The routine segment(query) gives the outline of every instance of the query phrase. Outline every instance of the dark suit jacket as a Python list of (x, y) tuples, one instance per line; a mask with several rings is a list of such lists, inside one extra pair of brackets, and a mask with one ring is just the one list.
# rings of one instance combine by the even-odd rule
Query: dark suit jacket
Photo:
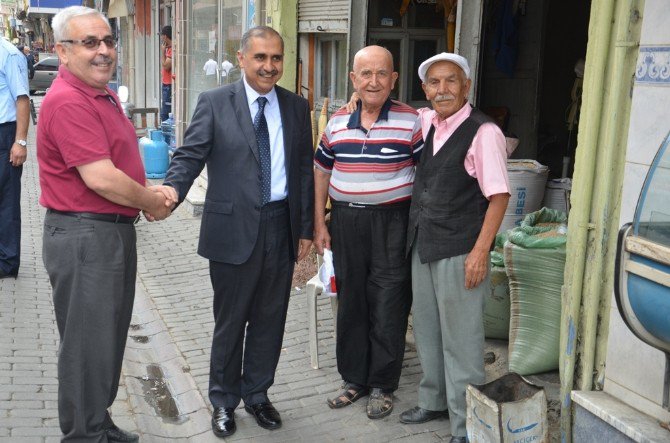
[(35, 70), (34, 67), (35, 62), (33, 54), (32, 53), (28, 53), (30, 54), (26, 55), (28, 68), (29, 78), (29, 79), (33, 79)]
[[(243, 264), (250, 256), (258, 235), (261, 207), (259, 154), (243, 81), (234, 83), (203, 92), (200, 96), (190, 124), (186, 131), (183, 145), (176, 150), (164, 182), (177, 190), (180, 203), (184, 199), (189, 189), (206, 164), (208, 169), (208, 185), (201, 225), (198, 254), (210, 260), (232, 264)], [(290, 217), (292, 258), (297, 256), (299, 238), (313, 239), (313, 154), (311, 124), (308, 101), (280, 87), (276, 86), (283, 131)]]

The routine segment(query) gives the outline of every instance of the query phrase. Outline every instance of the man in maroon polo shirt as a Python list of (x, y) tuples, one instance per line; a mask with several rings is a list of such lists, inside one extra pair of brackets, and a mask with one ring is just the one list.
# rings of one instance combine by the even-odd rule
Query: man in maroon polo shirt
[(108, 411), (116, 396), (134, 297), (136, 272), (136, 238), (134, 223), (142, 209), (150, 220), (168, 217), (173, 204), (158, 188), (148, 190), (133, 127), (122, 111), (118, 97), (106, 86), (114, 70), (117, 57), (116, 44), (107, 19), (96, 10), (79, 6), (65, 8), (55, 16), (52, 23), (57, 51), (61, 64), (58, 75), (42, 104), (37, 135), (37, 149), (41, 190), (40, 203), (47, 208), (43, 237), (43, 259), (52, 285), (54, 306), (60, 338), (58, 361), (59, 392), (58, 397), (59, 419), (64, 441), (111, 442), (137, 442), (138, 436), (115, 427)]

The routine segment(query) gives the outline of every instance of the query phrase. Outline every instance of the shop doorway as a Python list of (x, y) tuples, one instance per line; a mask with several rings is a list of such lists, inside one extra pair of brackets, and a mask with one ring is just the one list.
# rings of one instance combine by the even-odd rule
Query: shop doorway
[(581, 81), (586, 50), (591, 2), (580, 0), (485, 0), (483, 6), (477, 96), (474, 100), (480, 109), (504, 113), (503, 123), (506, 134), (516, 136), (520, 142), (512, 157), (534, 159), (549, 167), (551, 178), (571, 176), (577, 137), (577, 127), (581, 97)]
[(438, 53), (446, 50), (446, 20), (443, 13), (436, 13), (436, 1), (416, 2), (411, 2), (404, 14), (400, 15), (403, 0), (370, 0), (369, 4), (367, 25), (368, 31), (367, 45), (373, 44), (385, 47), (392, 53), (394, 60), (394, 68), (400, 75), (391, 94), (392, 98), (399, 100), (416, 108), (428, 106), (417, 71), (420, 64), (426, 59)]

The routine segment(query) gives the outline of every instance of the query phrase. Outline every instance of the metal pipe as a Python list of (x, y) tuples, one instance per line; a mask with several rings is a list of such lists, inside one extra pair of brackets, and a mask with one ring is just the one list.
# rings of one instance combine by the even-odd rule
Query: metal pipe
[(594, 0), (591, 6), (584, 83), (584, 93), (576, 154), (573, 190), (571, 197), (571, 214), (568, 225), (567, 257), (565, 271), (565, 282), (562, 292), (563, 306), (561, 320), (560, 348), (561, 410), (561, 441), (571, 443), (571, 404), (570, 393), (573, 387), (576, 356), (577, 333), (579, 329), (582, 289), (587, 249), (587, 241), (590, 222), (590, 211), (596, 164), (596, 149), (602, 116), (604, 75), (608, 60), (611, 24), (613, 18), (615, 2), (607, 0)]
[[(636, 21), (638, 0), (626, 0), (617, 2), (615, 16), (615, 26), (613, 38), (612, 55), (608, 64), (608, 76), (603, 116), (599, 141), (597, 147), (597, 162), (602, 173), (596, 174), (592, 205), (592, 218), (595, 222), (595, 228), (591, 233), (593, 241), (589, 241), (589, 255), (594, 258), (585, 263), (585, 277), (582, 306), (583, 320), (579, 357), (581, 370), (576, 384), (580, 390), (592, 390), (596, 350), (596, 339), (599, 327), (598, 317), (602, 298), (612, 299), (613, 261), (616, 246), (621, 194), (611, 190), (622, 190), (630, 111), (630, 80), (634, 74), (639, 34), (639, 28), (637, 38), (631, 35), (631, 27)], [(606, 347), (607, 329), (601, 326), (601, 340), (605, 337), (605, 343), (600, 345)], [(609, 311), (605, 315), (609, 320)], [(604, 367), (604, 360), (600, 369)]]

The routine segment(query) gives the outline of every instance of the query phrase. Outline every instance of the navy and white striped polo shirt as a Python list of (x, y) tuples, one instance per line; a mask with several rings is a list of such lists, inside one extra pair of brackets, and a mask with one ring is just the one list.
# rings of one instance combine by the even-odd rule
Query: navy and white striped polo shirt
[(367, 204), (388, 204), (410, 199), (414, 177), (414, 165), (418, 161), (423, 144), (420, 120), (416, 111), (410, 106), (387, 98), (376, 121), (368, 131), (361, 126), (360, 101), (357, 110), (349, 115), (344, 107), (333, 114), (325, 130), (315, 155), (314, 163), (316, 168), (331, 175), (328, 195), (335, 201)]

